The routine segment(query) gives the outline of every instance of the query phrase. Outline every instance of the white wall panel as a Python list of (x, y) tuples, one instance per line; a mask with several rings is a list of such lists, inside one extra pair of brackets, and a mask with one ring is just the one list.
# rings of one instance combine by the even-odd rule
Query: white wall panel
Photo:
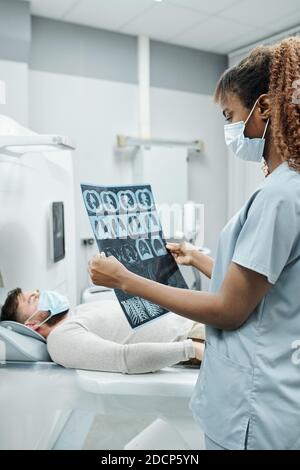
[(93, 183), (101, 185), (122, 184), (130, 184), (132, 180), (132, 165), (127, 153), (115, 151), (117, 133), (137, 135), (138, 122), (137, 113), (138, 107), (137, 103), (138, 95), (136, 86), (122, 83), (105, 81), (59, 74), (53, 74), (46, 72), (30, 71), (30, 125), (40, 132), (61, 133), (69, 136), (77, 143), (77, 148), (73, 155), (74, 160), (75, 190), (76, 230), (73, 235), (76, 243), (77, 259), (77, 277), (78, 287), (77, 298), (79, 302), (82, 289), (87, 286), (88, 281), (87, 264), (88, 258), (94, 253), (95, 249), (87, 249), (82, 246), (81, 238), (92, 237), (90, 225), (84, 208), (80, 191), (80, 183)]

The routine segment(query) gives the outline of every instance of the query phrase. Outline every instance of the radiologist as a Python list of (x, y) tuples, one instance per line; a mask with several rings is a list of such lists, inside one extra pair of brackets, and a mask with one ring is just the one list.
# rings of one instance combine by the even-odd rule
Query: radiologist
[(236, 156), (246, 161), (265, 162), (266, 178), (236, 215), (230, 220), (221, 233), (215, 261), (185, 245), (166, 245), (179, 263), (192, 265), (211, 278), (210, 293), (184, 290), (160, 284), (131, 273), (113, 257), (105, 258), (97, 254), (89, 265), (93, 283), (121, 289), (129, 294), (138, 295), (184, 317), (206, 324), (206, 348), (198, 380), (190, 404), (195, 419), (205, 433), (207, 449), (219, 450), (226, 449), (300, 449), (300, 418), (299, 399), (300, 369), (293, 359), (293, 344), (300, 339), (300, 297), (299, 293), (300, 263), (300, 102), (296, 87), (300, 77), (300, 38), (287, 38), (276, 45), (257, 47), (237, 65), (227, 70), (220, 79), (215, 92), (215, 99), (220, 105), (226, 120), (225, 131), (226, 143)]

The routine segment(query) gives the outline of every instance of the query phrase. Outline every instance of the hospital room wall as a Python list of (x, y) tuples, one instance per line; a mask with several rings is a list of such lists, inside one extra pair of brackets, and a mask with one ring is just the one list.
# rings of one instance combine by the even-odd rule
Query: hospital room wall
[[(0, 205), (1, 209), (0, 232), (0, 272), (3, 279), (4, 288), (9, 290), (19, 285), (25, 289), (37, 288), (44, 289), (56, 289), (67, 293), (72, 303), (75, 304), (75, 290), (74, 267), (75, 261), (74, 238), (66, 234), (67, 254), (65, 259), (55, 264), (50, 260), (51, 256), (50, 249), (51, 237), (49, 224), (51, 203), (58, 199), (63, 201), (67, 212), (65, 220), (66, 227), (74, 226), (74, 211), (71, 157), (69, 152), (55, 152), (48, 155), (38, 153), (15, 158), (4, 154), (0, 150)], [(0, 60), (0, 78), (6, 83), (6, 104), (0, 104), (0, 113), (12, 119), (27, 128), (29, 122), (28, 63), (9, 60)], [(65, 186), (67, 180), (70, 184), (69, 188)], [(65, 179), (62, 185), (61, 178)]]
[[(152, 126), (153, 135), (163, 135), (165, 139), (177, 138), (183, 140), (192, 140), (198, 137), (204, 141), (204, 151), (200, 153), (193, 153), (189, 154), (188, 171), (188, 199), (204, 205), (204, 245), (211, 249), (214, 256), (219, 234), (227, 220), (227, 151), (224, 143), (223, 128), (223, 120), (210, 95), (191, 93), (175, 90), (170, 90), (159, 88), (151, 88)], [(210, 282), (203, 276), (203, 288), (207, 290)], [(181, 183), (168, 180), (167, 184), (177, 185)]]
[[(81, 292), (88, 284), (87, 260), (96, 251), (96, 247), (88, 248), (82, 246), (82, 239), (91, 237), (91, 231), (83, 205), (79, 186), (82, 181), (103, 184), (131, 184), (133, 180), (132, 161), (127, 153), (116, 151), (116, 134), (138, 135), (139, 127), (138, 104), (138, 88), (136, 76), (136, 55), (132, 48), (132, 39), (122, 35), (105, 36), (105, 45), (113, 39), (114, 49), (107, 74), (101, 63), (103, 56), (107, 57), (108, 51), (101, 49), (96, 67), (94, 58), (83, 57), (81, 48), (80, 64), (74, 61), (71, 38), (81, 36), (84, 44), (88, 43), (87, 54), (96, 39), (98, 44), (103, 44), (103, 32), (93, 30), (91, 39), (89, 28), (76, 26), (76, 35), (73, 29), (74, 25), (66, 25), (56, 22), (34, 18), (33, 25), (33, 39), (29, 78), (30, 126), (38, 132), (58, 132), (68, 135), (75, 140), (77, 147), (74, 158), (76, 219), (77, 273), (78, 302)], [(206, 212), (205, 229), (205, 245), (215, 249), (217, 234), (226, 220), (226, 207), (227, 176), (226, 152), (223, 141), (222, 121), (211, 97), (213, 86), (226, 63), (224, 57), (155, 42), (152, 46), (151, 107), (151, 117), (152, 135), (165, 138), (188, 139), (202, 138), (205, 143), (205, 152), (189, 160), (189, 198), (205, 205)], [(118, 40), (122, 41), (122, 54), (127, 56), (129, 65), (120, 71), (120, 65), (115, 63)], [(174, 81), (174, 74), (180, 75), (174, 66), (186, 59), (185, 73)], [(52, 51), (53, 28), (62, 52)], [(205, 62), (208, 74), (203, 84), (199, 78)], [(56, 54), (66, 54), (66, 61), (63, 56), (52, 57)], [(166, 185), (170, 183), (166, 175)]]
[(76, 150), (73, 154), (74, 162), (76, 225), (76, 232), (74, 236), (76, 240), (77, 268), (77, 279), (78, 303), (82, 291), (88, 284), (89, 280), (87, 270), (88, 259), (96, 252), (96, 247), (84, 247), (82, 239), (93, 237), (80, 192), (80, 182), (108, 185), (117, 184), (130, 184), (132, 181), (131, 164), (129, 159), (124, 158), (115, 154), (116, 134), (121, 133), (132, 135), (137, 135), (137, 87), (130, 84), (105, 81), (82, 77), (35, 71), (30, 71), (30, 126), (38, 131), (58, 132), (70, 136), (76, 142)]
[[(77, 272), (78, 294), (87, 284), (87, 259), (95, 252), (95, 247), (91, 249), (82, 246), (81, 239), (91, 237), (91, 230), (83, 205), (79, 188), (80, 182), (87, 182), (103, 184), (132, 184), (132, 165), (130, 159), (124, 154), (115, 151), (116, 134), (138, 135), (138, 119), (137, 110), (138, 90), (136, 85), (34, 71), (30, 71), (30, 126), (38, 131), (60, 132), (70, 136), (76, 140), (77, 149), (74, 155), (77, 231), (76, 236), (77, 254)], [(197, 156), (192, 156), (189, 165), (189, 199), (205, 204), (205, 244), (211, 248), (215, 248), (217, 235), (226, 220), (226, 200), (223, 196), (227, 190), (226, 180), (227, 172), (225, 152), (223, 145), (221, 123), (210, 96), (193, 94), (179, 91), (152, 88), (151, 96), (152, 124), (153, 135), (159, 135), (168, 138), (191, 139), (199, 136), (204, 138), (206, 147), (205, 153)], [(170, 184), (166, 176), (166, 184)]]
[(5, 104), (0, 104), (0, 114), (4, 114), (16, 120), (22, 125), (27, 126), (28, 122), (28, 64), (24, 62), (17, 62), (6, 60), (0, 60), (0, 79), (5, 82), (6, 96), (6, 100)]
[(6, 101), (5, 105), (0, 103), (0, 114), (4, 114), (16, 120), (25, 127), (28, 123), (28, 61), (30, 48), (31, 34), (30, 7), (29, 3), (15, 0), (0, 0), (0, 35), (1, 39), (0, 44), (0, 79), (6, 83)]

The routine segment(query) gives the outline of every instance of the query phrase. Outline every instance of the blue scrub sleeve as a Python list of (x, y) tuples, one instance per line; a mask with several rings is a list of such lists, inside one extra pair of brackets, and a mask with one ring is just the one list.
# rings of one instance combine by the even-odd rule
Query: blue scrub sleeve
[(296, 239), (299, 235), (299, 226), (297, 229), (297, 220), (296, 207), (295, 203), (290, 196), (285, 194), (284, 190), (280, 191), (276, 194), (268, 188), (264, 188), (257, 195), (253, 201), (248, 211), (247, 216), (237, 241), (232, 261), (237, 264), (266, 276), (270, 284), (275, 284), (284, 268), (288, 262), (290, 256)]

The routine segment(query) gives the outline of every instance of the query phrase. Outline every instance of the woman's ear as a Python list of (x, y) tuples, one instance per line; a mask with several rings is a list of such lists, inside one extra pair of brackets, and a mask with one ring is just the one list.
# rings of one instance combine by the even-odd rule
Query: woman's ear
[(260, 96), (258, 100), (258, 108), (260, 112), (261, 116), (262, 119), (266, 119), (264, 120), (270, 119), (271, 113), (271, 104), (270, 99), (268, 94), (264, 94)]

